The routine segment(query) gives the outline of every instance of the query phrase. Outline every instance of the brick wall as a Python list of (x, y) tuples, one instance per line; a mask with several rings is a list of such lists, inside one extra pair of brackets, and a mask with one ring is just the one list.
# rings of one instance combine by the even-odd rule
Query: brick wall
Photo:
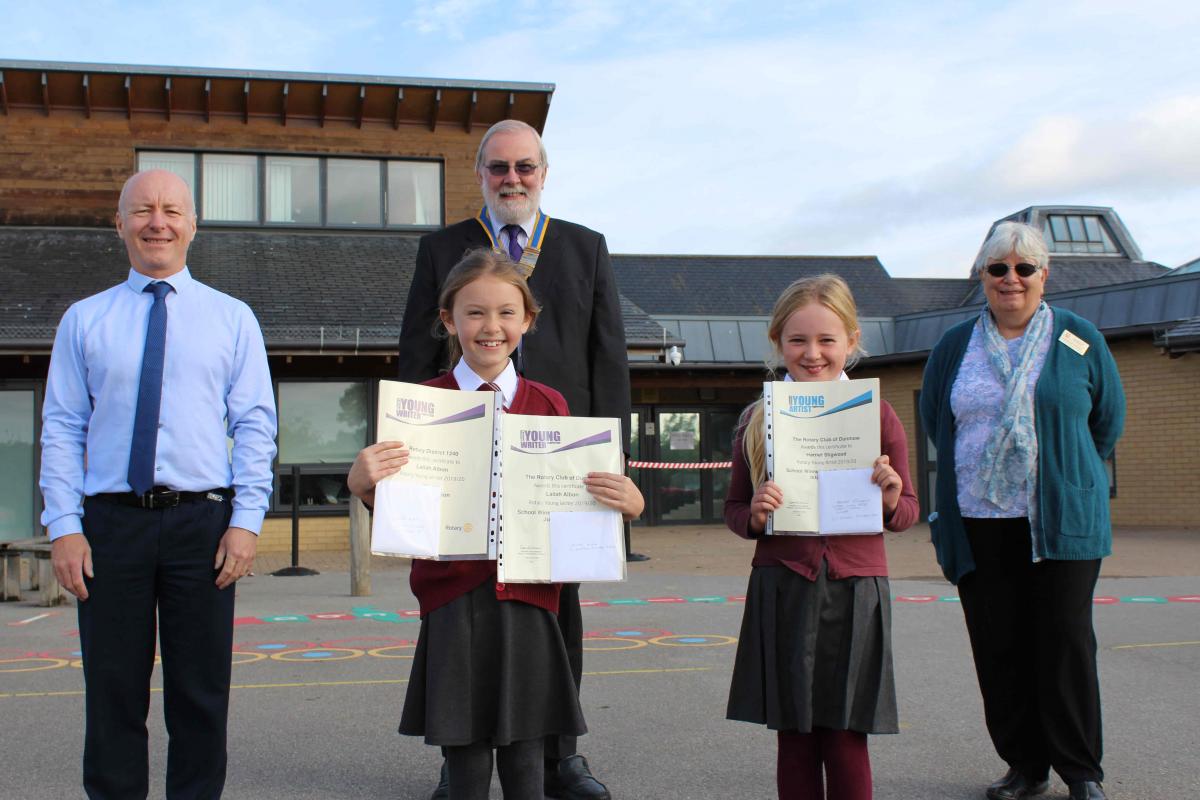
[[(302, 551), (336, 551), (349, 549), (349, 520), (348, 515), (302, 517), (300, 523), (300, 546)], [(259, 537), (258, 548), (259, 552), (291, 552), (291, 517), (284, 518), (267, 518)]]
[[(1200, 387), (1200, 356), (1192, 354), (1172, 360), (1155, 348), (1147, 335), (1110, 343), (1120, 372), (1127, 399), (1125, 432), (1116, 449), (1117, 495), (1111, 503), (1113, 525), (1133, 527), (1177, 527), (1200, 528), (1200, 514), (1193, 499), (1197, 469), (1194, 453), (1200, 449), (1200, 415), (1195, 398)], [(853, 377), (880, 377), (883, 397), (893, 405), (905, 427), (909, 442), (910, 470), (914, 481), (918, 481), (916, 439), (918, 428), (914, 392), (919, 391), (924, 363), (858, 369)]]
[(1192, 354), (1174, 360), (1163, 354), (1144, 337), (1111, 343), (1127, 398), (1125, 431), (1116, 448), (1116, 472), (1117, 494), (1112, 503), (1114, 525), (1136, 526), (1200, 527), (1200, 517), (1195, 500), (1197, 469), (1196, 453), (1200, 446), (1200, 416), (1197, 412), (1197, 392), (1200, 388), (1200, 355)]
[(311, 121), (290, 119), (286, 128), (273, 119), (251, 118), (247, 125), (237, 118), (216, 117), (208, 124), (199, 116), (176, 115), (169, 122), (160, 116), (136, 113), (131, 121), (122, 114), (99, 112), (89, 119), (79, 112), (57, 110), (48, 116), (26, 109), (13, 109), (9, 115), (0, 117), (0, 224), (21, 225), (110, 226), (122, 183), (135, 169), (135, 149), (243, 150), (249, 153), (307, 153), (443, 159), (445, 166), (445, 221), (452, 222), (476, 214), (481, 200), (473, 169), (475, 152), (486, 127), (476, 125), (469, 134), (459, 125), (446, 125), (433, 132), (422, 126), (402, 125), (398, 131), (388, 124), (365, 122), (361, 129), (347, 122), (331, 121), (323, 128)]

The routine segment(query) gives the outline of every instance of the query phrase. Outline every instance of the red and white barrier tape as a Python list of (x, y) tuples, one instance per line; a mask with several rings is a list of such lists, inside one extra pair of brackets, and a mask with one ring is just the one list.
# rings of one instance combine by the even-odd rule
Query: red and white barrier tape
[(630, 468), (659, 469), (719, 469), (730, 468), (732, 465), (732, 461), (713, 462), (669, 462), (647, 461), (629, 461), (627, 465)]

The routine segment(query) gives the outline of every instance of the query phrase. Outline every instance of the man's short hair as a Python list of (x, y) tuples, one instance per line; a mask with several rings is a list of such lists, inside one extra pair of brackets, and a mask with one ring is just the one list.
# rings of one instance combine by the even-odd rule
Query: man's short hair
[(477, 152), (475, 168), (476, 173), (484, 167), (484, 155), (487, 144), (494, 135), (503, 132), (528, 132), (532, 134), (539, 148), (540, 166), (545, 169), (548, 165), (548, 156), (540, 135), (537, 130), (523, 121), (512, 119), (506, 119), (496, 123), (487, 130), (480, 142)]

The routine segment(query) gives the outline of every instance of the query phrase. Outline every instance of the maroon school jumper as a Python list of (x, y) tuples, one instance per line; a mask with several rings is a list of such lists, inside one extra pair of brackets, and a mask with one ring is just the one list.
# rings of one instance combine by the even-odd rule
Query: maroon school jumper
[[(836, 579), (858, 576), (884, 576), (888, 574), (886, 553), (882, 534), (821, 536), (771, 535), (754, 534), (749, 531), (750, 503), (755, 492), (743, 446), (744, 427), (738, 430), (734, 443), (731, 480), (724, 508), (724, 518), (728, 527), (740, 537), (758, 540), (751, 566), (784, 566), (810, 580), (815, 580), (823, 558), (828, 566), (828, 577)], [(908, 528), (918, 519), (918, 504), (909, 475), (907, 440), (902, 424), (890, 404), (883, 400), (880, 404), (881, 426), (881, 453), (889, 456), (890, 464), (902, 480), (901, 496), (893, 513), (885, 516), (884, 523), (887, 530), (898, 532)]]
[[(421, 617), (471, 591), (485, 582), (494, 581), (497, 573), (495, 560), (441, 561), (413, 559), (410, 575), (410, 586), (419, 603)], [(553, 416), (565, 416), (569, 414), (565, 400), (559, 392), (545, 385), (520, 377), (516, 394), (507, 409), (507, 413)], [(560, 584), (507, 584), (495, 583), (497, 600), (516, 600), (540, 607), (557, 616), (559, 608)], [(438, 388), (458, 390), (459, 386), (450, 372), (422, 384)]]

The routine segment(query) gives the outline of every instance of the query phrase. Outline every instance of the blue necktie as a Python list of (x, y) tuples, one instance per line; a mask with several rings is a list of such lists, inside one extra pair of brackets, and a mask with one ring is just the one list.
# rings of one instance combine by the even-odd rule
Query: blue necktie
[[(523, 248), (519, 245), (518, 233), (522, 230), (520, 226), (515, 224), (504, 225), (501, 231), (508, 234), (508, 254), (514, 263), (521, 264), (521, 259), (524, 253)], [(518, 347), (515, 356), (515, 366), (518, 373), (523, 375), (524, 369), (523, 346), (523, 338), (518, 343)]]
[(172, 289), (166, 282), (152, 282), (142, 291), (154, 293), (154, 300), (149, 314), (130, 452), (128, 481), (134, 493), (142, 495), (153, 487), (164, 361), (167, 320), (166, 296)]
[(510, 258), (514, 263), (521, 263), (521, 259), (523, 255), (523, 249), (519, 243), (518, 233), (522, 230), (520, 226), (515, 224), (504, 225), (502, 229), (508, 236), (508, 243), (507, 247)]

